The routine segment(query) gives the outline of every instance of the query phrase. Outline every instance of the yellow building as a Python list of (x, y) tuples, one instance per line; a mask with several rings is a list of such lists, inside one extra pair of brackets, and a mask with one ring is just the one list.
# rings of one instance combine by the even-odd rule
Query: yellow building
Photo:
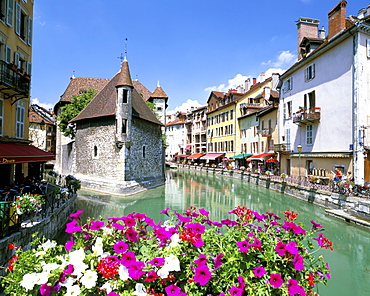
[(28, 113), (30, 102), (30, 91), (32, 56), (32, 25), (34, 0), (0, 0), (0, 117), (0, 188), (19, 182), (25, 176), (30, 175), (36, 177), (40, 170), (39, 162), (52, 159), (52, 155), (30, 145), (28, 128), (29, 126)]
[(237, 101), (243, 94), (237, 92), (231, 89), (229, 92), (225, 93), (212, 91), (207, 102), (208, 106), (207, 119), (207, 153), (216, 153), (207, 157), (207, 154), (203, 159), (211, 159), (216, 156), (219, 157), (218, 162), (224, 158), (229, 158), (236, 155), (236, 124), (237, 120), (236, 115), (236, 109)]

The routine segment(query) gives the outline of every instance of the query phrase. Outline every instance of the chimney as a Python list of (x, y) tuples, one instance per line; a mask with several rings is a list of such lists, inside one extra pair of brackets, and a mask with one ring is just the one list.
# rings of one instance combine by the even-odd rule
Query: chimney
[(323, 25), (322, 27), (319, 31), (319, 38), (324, 39), (325, 39), (325, 29)]
[(361, 9), (360, 9), (358, 13), (358, 17), (359, 19), (363, 19), (367, 14), (367, 9), (363, 8)]
[(249, 91), (249, 90), (251, 86), (251, 81), (249, 77), (246, 81), (245, 79), (245, 90), (246, 92)]
[(298, 51), (298, 59), (299, 61), (302, 57), (304, 52), (302, 52), (300, 45), (304, 37), (311, 38), (318, 38), (318, 32), (319, 20), (301, 17), (298, 21), (296, 21), (297, 25), (298, 35), (298, 45), (297, 43)]
[(256, 78), (253, 78), (253, 85), (255, 85), (257, 80)]
[(346, 9), (347, 1), (343, 0), (337, 4), (328, 14), (328, 38), (329, 40), (336, 35), (342, 31), (346, 26)]
[(271, 77), (272, 77), (272, 88), (271, 88), (272, 90), (276, 90), (279, 82), (280, 75), (277, 73), (273, 73)]

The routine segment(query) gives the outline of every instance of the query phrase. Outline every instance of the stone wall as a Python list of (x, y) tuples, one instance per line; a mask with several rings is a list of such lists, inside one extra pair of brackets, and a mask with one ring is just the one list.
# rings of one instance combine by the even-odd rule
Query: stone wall
[[(13, 243), (23, 248), (24, 251), (30, 248), (30, 242), (32, 242), (32, 234), (37, 233), (39, 237), (45, 237), (48, 239), (52, 239), (56, 236), (58, 232), (64, 229), (67, 222), (70, 214), (76, 211), (76, 195), (63, 205), (54, 211), (51, 216), (41, 220), (36, 221), (32, 226), (30, 223), (26, 224), (22, 224), (22, 228), (17, 232), (14, 233), (7, 237), (0, 240), (0, 266), (6, 266), (12, 255), (14, 255), (14, 250), (9, 250), (8, 243)], [(0, 268), (0, 276), (4, 274), (4, 270)]]
[(328, 191), (302, 186), (296, 184), (270, 178), (267, 176), (247, 173), (243, 171), (222, 169), (206, 167), (200, 167), (183, 165), (179, 165), (180, 168), (202, 171), (203, 172), (244, 180), (247, 182), (253, 183), (297, 198), (323, 207), (329, 209), (341, 209), (351, 215), (365, 220), (370, 221), (370, 201), (362, 198), (335, 193)]

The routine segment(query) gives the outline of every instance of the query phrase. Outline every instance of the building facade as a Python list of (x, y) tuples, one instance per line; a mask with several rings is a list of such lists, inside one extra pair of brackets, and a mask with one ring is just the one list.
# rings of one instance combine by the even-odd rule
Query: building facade
[[(281, 91), (279, 117), (279, 142), (290, 148), (282, 154), (281, 169), (288, 174), (297, 176), (301, 172), (302, 176), (312, 175), (314, 171), (320, 171), (321, 177), (329, 178), (336, 167), (344, 173), (351, 171), (355, 178), (355, 183), (361, 184), (365, 181), (370, 181), (369, 158), (369, 142), (370, 94), (369, 90), (370, 36), (370, 16), (364, 14), (360, 17), (346, 17), (346, 1), (340, 1), (328, 14), (328, 34), (325, 38), (318, 28), (318, 21), (302, 18), (298, 20), (298, 46), (300, 54), (300, 60), (286, 71), (281, 77), (280, 85)], [(307, 31), (311, 32), (309, 36), (304, 35)]]
[(162, 137), (162, 124), (146, 104), (142, 96), (135, 88), (129, 71), (128, 62), (124, 61), (120, 70), (100, 91), (72, 122), (76, 123), (75, 149), (74, 164), (72, 173), (88, 188), (116, 194), (131, 194), (155, 186), (162, 185), (164, 181), (164, 151)]
[(166, 149), (166, 161), (172, 161), (175, 157), (177, 158), (181, 155), (185, 155), (186, 136), (185, 138), (186, 131), (185, 127), (186, 113), (182, 112), (177, 112), (174, 114), (167, 116), (166, 133), (166, 141), (168, 146)]

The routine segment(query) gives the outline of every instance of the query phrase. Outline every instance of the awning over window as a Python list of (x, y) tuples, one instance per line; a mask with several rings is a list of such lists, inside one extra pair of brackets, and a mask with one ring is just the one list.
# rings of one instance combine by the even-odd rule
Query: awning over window
[(203, 156), (204, 154), (205, 153), (201, 153), (199, 154), (193, 154), (189, 156), (188, 155), (188, 159), (197, 159)]
[(264, 154), (254, 155), (251, 157), (247, 159), (247, 161), (258, 160), (258, 161), (262, 161), (266, 159), (266, 157), (268, 157), (273, 155), (276, 153), (262, 153)]
[(225, 155), (225, 153), (209, 153), (205, 155), (200, 158), (201, 159), (207, 159), (214, 160), (219, 157), (221, 157)]
[(12, 144), (0, 143), (0, 164), (14, 164), (18, 163), (39, 162), (49, 161), (55, 159), (55, 155), (44, 151), (36, 147), (31, 145), (17, 144)]
[(185, 158), (189, 156), (190, 155), (177, 155), (173, 157)]
[(242, 159), (246, 157), (248, 157), (254, 154), (238, 154), (238, 155), (230, 157), (230, 158), (235, 159)]

